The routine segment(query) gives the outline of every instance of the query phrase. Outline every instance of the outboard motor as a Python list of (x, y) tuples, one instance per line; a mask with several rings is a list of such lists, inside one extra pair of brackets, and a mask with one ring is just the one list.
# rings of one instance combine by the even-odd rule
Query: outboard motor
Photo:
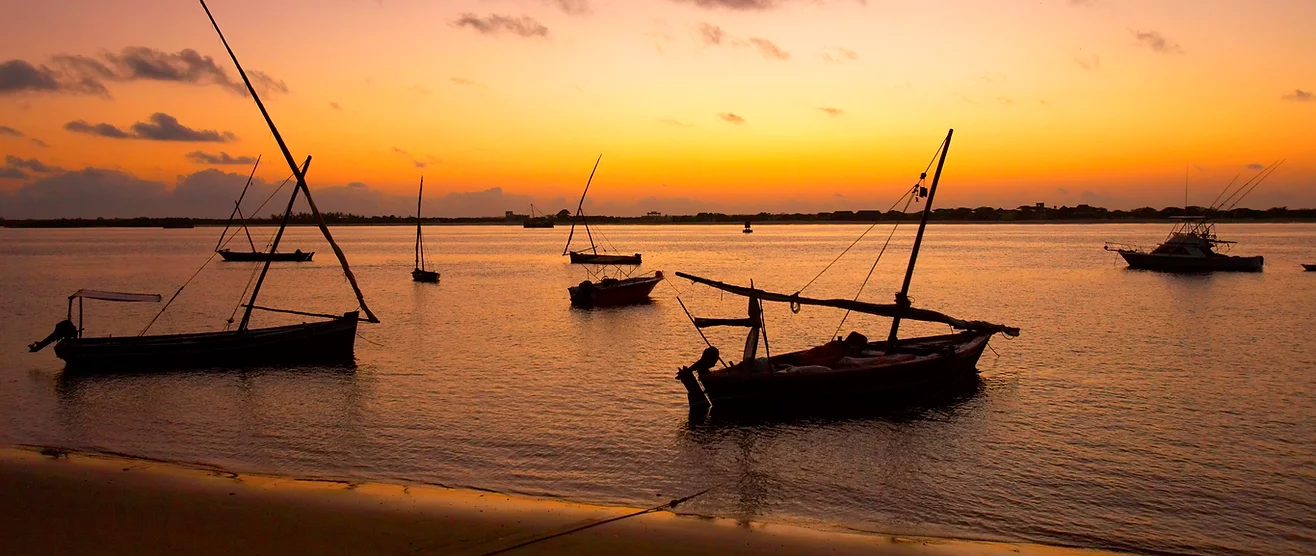
[(78, 331), (76, 325), (70, 320), (66, 319), (57, 324), (51, 334), (39, 341), (31, 343), (28, 347), (30, 352), (37, 352), (43, 349), (51, 343), (67, 338), (72, 338), (77, 337)]
[(689, 403), (692, 408), (709, 406), (709, 402), (702, 388), (695, 375), (696, 372), (708, 372), (719, 360), (720, 354), (717, 348), (711, 346), (706, 348), (698, 361), (688, 367), (683, 367), (679, 370), (676, 378), (686, 387)]

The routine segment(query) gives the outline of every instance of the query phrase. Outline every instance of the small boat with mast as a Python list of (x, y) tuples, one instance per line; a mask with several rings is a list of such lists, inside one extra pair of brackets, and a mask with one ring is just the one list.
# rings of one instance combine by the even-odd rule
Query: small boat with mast
[[(568, 288), (570, 299), (573, 306), (583, 308), (630, 305), (649, 302), (651, 291), (664, 279), (661, 271), (655, 271), (652, 275), (632, 276), (624, 267), (640, 266), (642, 254), (626, 255), (611, 255), (599, 252), (593, 233), (583, 212), (583, 203), (601, 159), (601, 154), (593, 168), (582, 195), (563, 255), (570, 255), (571, 264), (594, 265), (601, 268), (600, 273), (610, 267), (625, 275), (620, 278), (604, 276), (597, 281), (587, 280)], [(582, 223), (590, 242), (590, 251), (570, 251), (571, 245), (577, 220)]]
[(421, 177), (418, 192), (416, 227), (415, 258), (415, 265), (411, 274), (414, 282), (433, 283), (437, 283), (440, 276), (438, 272), (426, 269), (425, 258), (425, 253), (422, 229), (421, 209), (421, 205), (423, 197), (423, 177)]
[[(241, 203), (252, 182), (256, 170), (260, 162), (260, 157), (258, 156), (247, 182), (235, 204), (217, 244), (215, 250), (224, 261), (235, 262), (253, 262), (264, 261), (287, 262), (307, 262), (312, 259), (314, 252), (302, 252), (299, 248), (293, 252), (278, 253), (273, 249), (268, 252), (259, 251), (254, 244), (249, 228), (241, 209)], [(233, 251), (224, 247), (226, 243), (227, 235), (235, 216), (240, 219), (240, 226), (249, 242), (250, 252)]]
[(536, 208), (532, 203), (530, 206), (530, 213), (527, 219), (523, 221), (523, 228), (532, 229), (530, 228), (539, 229), (554, 228), (555, 225), (554, 220), (547, 215), (542, 213), (536, 216)]
[[(721, 291), (748, 298), (748, 315), (744, 318), (690, 318), (702, 337), (704, 328), (725, 326), (748, 328), (742, 361), (719, 369), (713, 368), (722, 360), (718, 349), (710, 344), (696, 363), (680, 370), (676, 378), (685, 385), (691, 407), (785, 408), (780, 403), (800, 404), (855, 399), (871, 402), (877, 399), (907, 399), (918, 394), (951, 389), (977, 376), (976, 364), (991, 337), (998, 333), (1017, 337), (1019, 329), (989, 322), (958, 319), (935, 311), (912, 307), (908, 294), (920, 248), (954, 130), (950, 131), (941, 145), (936, 170), (929, 189), (923, 186), (926, 170), (909, 193), (906, 205), (920, 197), (927, 198), (900, 291), (892, 304), (879, 304), (850, 299), (827, 299), (772, 292), (751, 285), (744, 287), (680, 272), (676, 275)], [(892, 318), (892, 322), (886, 341), (872, 341), (858, 332), (809, 349), (777, 355), (771, 354), (763, 312), (764, 302), (786, 303), (796, 313), (804, 306), (821, 306)], [(959, 331), (950, 334), (900, 339), (897, 334), (902, 320), (944, 323)], [(763, 359), (757, 355), (760, 338), (767, 353)]]
[(1260, 272), (1265, 262), (1262, 256), (1234, 256), (1225, 254), (1236, 242), (1218, 239), (1215, 227), (1217, 217), (1232, 210), (1283, 162), (1279, 161), (1263, 169), (1228, 195), (1235, 182), (1229, 183), (1202, 215), (1189, 215), (1173, 217), (1177, 222), (1165, 240), (1159, 245), (1151, 249), (1114, 242), (1106, 242), (1104, 250), (1117, 252), (1127, 263), (1130, 269), (1149, 270), (1167, 272), (1201, 272), (1226, 271)]
[[(581, 197), (569, 234), (568, 240), (564, 248), (563, 255), (569, 256), (571, 264), (594, 264), (627, 265), (637, 266), (642, 264), (642, 254), (622, 255), (599, 253), (599, 247), (595, 241), (586, 216), (583, 211), (583, 204), (602, 156), (601, 154), (596, 161)], [(584, 250), (576, 251), (571, 250), (572, 243), (577, 222), (582, 224), (590, 244), (588, 251)]]
[[(238, 305), (245, 310), (236, 329), (192, 334), (146, 335), (151, 323), (136, 336), (120, 337), (85, 337), (82, 323), (72, 324), (72, 300), (79, 299), (79, 313), (84, 299), (124, 302), (158, 301), (160, 297), (152, 294), (133, 294), (82, 290), (69, 297), (69, 317), (57, 325), (54, 332), (44, 339), (29, 346), (30, 351), (38, 351), (54, 341), (56, 355), (65, 361), (67, 371), (157, 370), (162, 369), (212, 367), (242, 367), (278, 364), (319, 363), (350, 363), (354, 356), (354, 342), (361, 311), (368, 322), (377, 323), (378, 319), (369, 309), (343, 252), (335, 242), (311, 195), (305, 176), (311, 161), (309, 155), (299, 168), (269, 114), (203, 0), (201, 4), (271, 131), (296, 179), (296, 183), (271, 245), (271, 252), (275, 252), (289, 221), (298, 193), (303, 195), (326, 240), (332, 248), (356, 297), (360, 309), (338, 314), (326, 314), (258, 306), (257, 301), (272, 261), (265, 259), (246, 303)], [(250, 327), (253, 311), (257, 310), (325, 319), (315, 322), (260, 328)], [(183, 291), (181, 286), (170, 302)]]

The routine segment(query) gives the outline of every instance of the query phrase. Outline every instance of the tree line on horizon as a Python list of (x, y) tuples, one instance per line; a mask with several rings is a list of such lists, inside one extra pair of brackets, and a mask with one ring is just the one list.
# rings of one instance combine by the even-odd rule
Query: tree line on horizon
[[(1009, 209), (986, 207), (933, 209), (932, 221), (982, 222), (1018, 222), (1083, 221), (1088, 222), (1155, 221), (1187, 216), (1208, 216), (1222, 220), (1254, 221), (1283, 220), (1316, 221), (1316, 209), (1292, 209), (1277, 207), (1265, 210), (1238, 208), (1225, 212), (1216, 212), (1200, 206), (1154, 208), (1146, 207), (1129, 210), (1114, 210), (1086, 205), (1049, 207), (1038, 204)], [(692, 215), (665, 215), (654, 212), (637, 217), (589, 215), (584, 218), (591, 223), (641, 224), (650, 223), (674, 223), (861, 222), (918, 220), (922, 211), (901, 211), (859, 210), (810, 213), (781, 213), (733, 214), (702, 212)], [(137, 217), (131, 218), (0, 219), (4, 227), (17, 228), (58, 227), (182, 227), (198, 225), (225, 225), (226, 219), (173, 217), (159, 218)], [(415, 225), (415, 216), (368, 216), (339, 212), (328, 212), (323, 215), (329, 225)], [(432, 224), (521, 224), (530, 216), (510, 213), (500, 217), (426, 217), (421, 221)], [(245, 219), (249, 225), (276, 226), (283, 218), (279, 213), (267, 217)], [(316, 223), (311, 213), (296, 213), (289, 218), (289, 225), (311, 225)], [(573, 220), (571, 213), (564, 209), (555, 214), (542, 217), (566, 224)]]

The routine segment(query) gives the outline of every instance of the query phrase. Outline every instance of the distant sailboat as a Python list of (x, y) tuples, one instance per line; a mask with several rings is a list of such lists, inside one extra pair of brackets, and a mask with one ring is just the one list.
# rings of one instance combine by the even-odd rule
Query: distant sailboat
[[(595, 172), (601, 159), (601, 154), (595, 164), (582, 194), (563, 254), (569, 255), (571, 264), (639, 265), (642, 263), (642, 255), (638, 253), (631, 255), (613, 255), (599, 253), (599, 248), (595, 242), (586, 217), (583, 212), (583, 203), (586, 197)], [(582, 224), (590, 243), (589, 250), (572, 251), (571, 246), (577, 221)]]
[[(272, 261), (266, 259), (247, 301), (238, 307), (246, 308), (237, 329), (202, 333), (145, 336), (145, 328), (139, 336), (116, 337), (84, 337), (82, 326), (72, 324), (72, 300), (78, 299), (81, 314), (82, 298), (122, 302), (152, 302), (161, 299), (156, 295), (80, 290), (69, 297), (68, 319), (60, 322), (48, 337), (28, 347), (35, 352), (55, 341), (55, 354), (66, 362), (66, 371), (142, 370), (199, 367), (240, 367), (279, 364), (318, 362), (352, 362), (359, 311), (364, 313), (368, 322), (380, 322), (370, 310), (342, 251), (335, 242), (311, 195), (305, 179), (310, 157), (299, 167), (203, 0), (202, 5), (270, 129), (297, 181), (271, 245), (271, 252), (275, 252), (292, 214), (294, 203), (299, 193), (304, 195), (324, 237), (335, 252), (344, 273), (356, 296), (359, 309), (339, 314), (325, 314), (257, 306), (257, 300)], [(255, 309), (272, 312), (327, 319), (322, 321), (264, 328), (250, 328), (250, 320)]]
[(416, 225), (415, 262), (415, 266), (412, 272), (413, 281), (418, 282), (436, 283), (439, 279), (439, 272), (425, 269), (425, 254), (422, 230), (421, 209), (421, 204), (423, 197), (423, 176), (420, 181), (418, 195)]
[(555, 224), (552, 218), (547, 215), (543, 214), (536, 216), (536, 210), (533, 204), (531, 204), (529, 217), (523, 222), (523, 228), (554, 228)]
[[(302, 252), (299, 248), (293, 252), (277, 253), (273, 249), (268, 253), (257, 250), (241, 210), (241, 203), (254, 177), (254, 173), (260, 162), (259, 155), (250, 175), (233, 209), (216, 246), (215, 250), (225, 261), (238, 262), (270, 261), (287, 262), (306, 262), (312, 259), (314, 252)], [(223, 247), (228, 231), (236, 215), (240, 220), (242, 229), (248, 239), (251, 250), (247, 252), (233, 251)]]
[(753, 233), (753, 229), (751, 227), (751, 222), (749, 221), (745, 221), (744, 226), (742, 233), (746, 234), (750, 234)]

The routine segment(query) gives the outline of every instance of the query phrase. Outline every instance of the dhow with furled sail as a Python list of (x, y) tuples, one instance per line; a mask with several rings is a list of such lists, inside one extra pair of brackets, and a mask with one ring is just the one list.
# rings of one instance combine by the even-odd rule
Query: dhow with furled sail
[(440, 276), (438, 272), (426, 269), (424, 243), (422, 231), (421, 206), (423, 195), (423, 176), (419, 183), (418, 195), (416, 225), (415, 260), (415, 265), (411, 274), (414, 282), (431, 283), (437, 283)]
[[(908, 195), (910, 202), (924, 196), (926, 201), (901, 288), (893, 304), (878, 304), (849, 299), (824, 299), (772, 292), (750, 286), (744, 287), (679, 272), (676, 276), (748, 299), (748, 314), (746, 318), (712, 319), (690, 317), (697, 329), (721, 326), (749, 328), (741, 362), (715, 369), (721, 358), (718, 349), (710, 344), (696, 364), (681, 368), (676, 378), (685, 385), (691, 407), (732, 406), (771, 409), (781, 403), (828, 402), (843, 398), (882, 399), (909, 397), (919, 393), (950, 389), (977, 375), (976, 364), (993, 334), (1018, 335), (1018, 328), (986, 322), (959, 319), (934, 311), (912, 307), (908, 294), (917, 258), (954, 130), (949, 131), (941, 145), (936, 170), (929, 189), (923, 186), (926, 170)], [(770, 353), (763, 313), (763, 302), (787, 303), (796, 312), (803, 306), (820, 306), (892, 318), (892, 324), (885, 341), (871, 341), (858, 331), (810, 349), (775, 355)], [(959, 331), (950, 334), (900, 339), (897, 332), (902, 320), (944, 323)], [(760, 338), (767, 353), (765, 358), (757, 356)]]
[[(359, 309), (336, 315), (257, 306), (257, 300), (272, 261), (266, 259), (245, 304), (242, 319), (235, 330), (189, 334), (145, 335), (146, 329), (134, 337), (84, 337), (81, 325), (71, 323), (73, 299), (95, 299), (124, 302), (158, 301), (159, 297), (152, 295), (81, 291), (70, 297), (68, 319), (58, 324), (54, 332), (46, 338), (29, 346), (31, 351), (37, 351), (55, 341), (55, 354), (66, 362), (67, 371), (137, 370), (200, 367), (232, 367), (315, 362), (350, 362), (354, 356), (354, 342), (360, 313), (364, 311), (367, 322), (380, 322), (368, 307), (344, 254), (334, 240), (310, 193), (304, 177), (311, 161), (309, 155), (299, 168), (265, 107), (203, 0), (201, 4), (271, 131), (296, 179), (296, 183), (269, 251), (276, 252), (290, 218), (299, 192), (304, 196), (325, 238), (333, 250), (358, 301)], [(264, 328), (251, 328), (250, 321), (254, 309), (326, 319), (315, 322)]]

